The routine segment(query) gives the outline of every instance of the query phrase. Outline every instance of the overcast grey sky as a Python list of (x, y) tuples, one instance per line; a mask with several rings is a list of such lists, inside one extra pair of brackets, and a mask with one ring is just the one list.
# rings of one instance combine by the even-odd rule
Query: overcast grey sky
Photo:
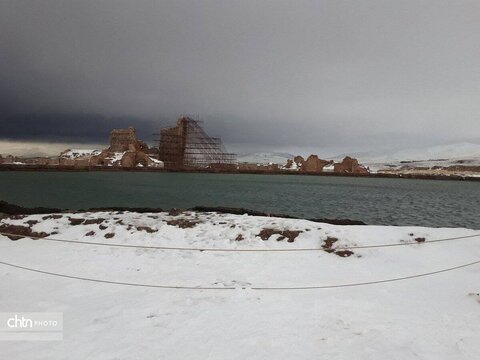
[(314, 151), (321, 153), (415, 146), (480, 139), (480, 1), (387, 1), (320, 1), (256, 1), (64, 0), (0, 0), (0, 138), (16, 140), (82, 142), (99, 143), (108, 136), (108, 128), (132, 124), (140, 127), (144, 137), (163, 122), (173, 121), (180, 113), (199, 114), (206, 122), (207, 130), (221, 137), (235, 151), (259, 150)]

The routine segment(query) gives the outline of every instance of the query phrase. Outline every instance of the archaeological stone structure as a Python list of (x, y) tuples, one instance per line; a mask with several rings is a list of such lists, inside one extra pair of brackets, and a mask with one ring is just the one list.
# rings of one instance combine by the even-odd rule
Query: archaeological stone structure
[(368, 169), (358, 163), (357, 159), (352, 158), (348, 156), (342, 160), (342, 162), (334, 164), (334, 172), (337, 173), (361, 174), (367, 174), (369, 173)]
[(142, 141), (138, 141), (136, 131), (133, 127), (130, 127), (126, 129), (116, 129), (112, 130), (109, 138), (110, 142), (110, 146), (107, 151), (114, 152), (137, 151), (143, 151), (148, 150), (147, 144)]
[(289, 159), (284, 167), (285, 170), (292, 170), (309, 173), (320, 173), (325, 172), (325, 166), (333, 166), (333, 172), (338, 173), (363, 174), (367, 174), (369, 173), (368, 169), (358, 164), (357, 160), (350, 157), (346, 157), (342, 162), (336, 163), (332, 160), (326, 160), (320, 159), (317, 155), (311, 154), (306, 160), (301, 156), (296, 156), (292, 159)]

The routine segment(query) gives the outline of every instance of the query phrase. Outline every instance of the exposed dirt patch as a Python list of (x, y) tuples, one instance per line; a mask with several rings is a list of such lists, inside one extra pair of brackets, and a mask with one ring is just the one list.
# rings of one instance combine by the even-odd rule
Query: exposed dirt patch
[(419, 237), (415, 238), (415, 241), (418, 243), (422, 243), (426, 241), (427, 240), (423, 237)]
[(86, 233), (85, 236), (91, 236), (95, 235), (95, 232), (94, 231), (90, 231)]
[(15, 235), (6, 235), (9, 239), (13, 240), (17, 240), (27, 236), (31, 236), (35, 238), (42, 238), (47, 236), (50, 234), (43, 232), (34, 232), (30, 227), (18, 225), (2, 224), (0, 226), (0, 232), (13, 234)]
[(85, 220), (86, 219), (78, 218), (73, 218), (69, 217), (68, 219), (70, 222), (70, 224), (74, 226), (82, 224)]
[(146, 231), (147, 233), (151, 233), (158, 232), (158, 230), (156, 229), (152, 229), (151, 227), (145, 226), (138, 226), (135, 228), (139, 231)]
[(263, 228), (257, 236), (264, 240), (264, 241), (269, 239), (271, 235), (281, 233), (281, 232), (282, 231), (273, 229), (267, 228)]
[(173, 208), (169, 210), (168, 215), (171, 216), (178, 216), (182, 214), (183, 212), (182, 210), (175, 208)]
[(281, 241), (285, 239), (286, 237), (288, 242), (294, 242), (295, 238), (303, 231), (297, 230), (282, 230), (270, 228), (263, 228), (257, 236), (264, 240), (264, 241), (269, 239), (272, 235), (276, 234), (281, 235), (277, 240), (277, 241)]
[(244, 238), (242, 234), (238, 234), (236, 238), (235, 239), (236, 241), (240, 241), (244, 240)]
[(108, 228), (109, 227), (102, 224), (100, 226), (99, 224), (99, 229), (102, 230), (104, 230)]
[(349, 250), (337, 250), (333, 249), (333, 245), (337, 242), (338, 242), (338, 238), (332, 237), (327, 237), (327, 238), (322, 246), (323, 250), (329, 253), (333, 253), (338, 256), (343, 257), (348, 257), (354, 254), (355, 253)]
[(51, 214), (53, 215), (49, 215), (42, 217), (43, 220), (54, 219), (59, 219), (63, 217), (63, 215), (61, 215)]
[(176, 226), (180, 228), (192, 228), (196, 226), (199, 222), (197, 221), (193, 221), (186, 219), (177, 219), (175, 220), (171, 220), (167, 221), (167, 224), (172, 226)]
[(30, 226), (32, 226), (38, 223), (40, 221), (36, 220), (29, 220), (25, 222)]
[(113, 238), (115, 235), (115, 233), (108, 233), (103, 236), (108, 239), (110, 238)]
[(115, 223), (117, 224), (124, 225), (123, 220), (119, 219), (121, 220), (117, 220)]
[(338, 241), (338, 238), (332, 237), (327, 237), (327, 238), (322, 246), (322, 247), (325, 251), (330, 253), (335, 251), (332, 249), (333, 245)]
[(103, 218), (98, 218), (96, 219), (89, 219), (85, 220), (84, 225), (96, 224), (100, 224), (104, 222), (106, 220)]
[(349, 250), (337, 250), (339, 251), (335, 251), (334, 254), (338, 255), (336, 256), (344, 257), (348, 257), (354, 254), (355, 253)]

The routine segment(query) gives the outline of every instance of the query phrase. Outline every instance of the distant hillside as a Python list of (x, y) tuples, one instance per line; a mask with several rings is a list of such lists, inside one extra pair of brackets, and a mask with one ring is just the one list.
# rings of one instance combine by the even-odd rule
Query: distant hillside
[[(358, 158), (360, 162), (367, 163), (398, 162), (396, 161), (417, 161), (440, 160), (461, 160), (480, 159), (480, 144), (463, 142), (459, 143), (434, 146), (430, 147), (406, 149), (398, 151), (366, 152), (360, 153), (346, 154), (349, 155)], [(336, 159), (344, 158), (345, 154), (334, 157)]]
[(239, 154), (237, 157), (238, 162), (243, 162), (261, 164), (276, 163), (274, 164), (285, 165), (288, 159), (293, 159), (294, 155), (287, 153), (265, 152), (259, 152), (257, 153)]

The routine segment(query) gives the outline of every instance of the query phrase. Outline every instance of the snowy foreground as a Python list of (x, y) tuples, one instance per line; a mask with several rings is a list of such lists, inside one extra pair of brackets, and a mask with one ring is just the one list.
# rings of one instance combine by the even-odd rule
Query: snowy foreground
[[(397, 281), (358, 286), (307, 289), (313, 287), (371, 282), (428, 273), (480, 260), (480, 236), (428, 244), (430, 240), (473, 235), (480, 232), (466, 229), (439, 229), (412, 227), (338, 226), (301, 220), (208, 213), (156, 213), (100, 212), (55, 215), (34, 215), (16, 219), (6, 218), (0, 221), (0, 230), (25, 229), (49, 238), (109, 244), (105, 246), (23, 238), (15, 241), (0, 235), (0, 262), (65, 275), (114, 282), (104, 283), (61, 277), (29, 271), (0, 264), (0, 311), (62, 312), (64, 319), (63, 341), (0, 342), (2, 359), (342, 359), (480, 359), (480, 264), (431, 275)], [(185, 248), (259, 250), (312, 248), (310, 251), (210, 251), (151, 249), (146, 246)], [(400, 244), (406, 242), (413, 245), (340, 250), (345, 247), (369, 245)], [(191, 289), (160, 288), (160, 285), (186, 287)], [(139, 245), (144, 247), (120, 247), (113, 244)]]

